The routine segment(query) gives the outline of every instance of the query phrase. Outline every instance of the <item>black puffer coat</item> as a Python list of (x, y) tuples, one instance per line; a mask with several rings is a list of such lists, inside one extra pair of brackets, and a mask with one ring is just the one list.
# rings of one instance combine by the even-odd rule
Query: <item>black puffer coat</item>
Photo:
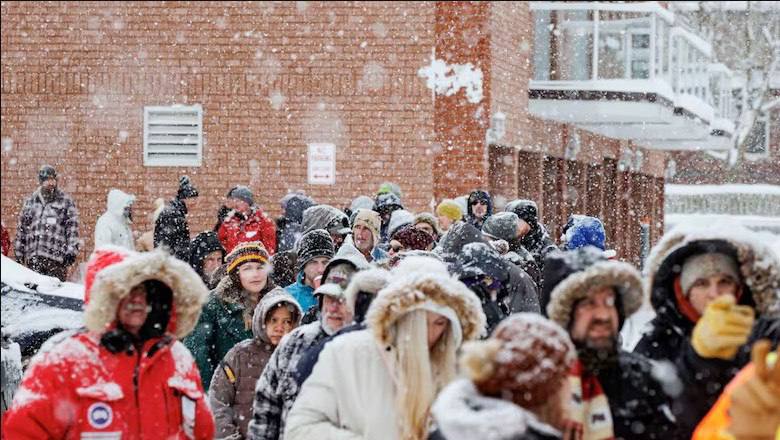
[(518, 252), (517, 247), (522, 246), (532, 254), (541, 272), (544, 272), (544, 259), (549, 252), (558, 248), (550, 237), (543, 224), (539, 223), (538, 210), (536, 203), (532, 200), (518, 199), (507, 204), (505, 208), (505, 212), (514, 212), (520, 219), (525, 221), (531, 228), (527, 234), (515, 243), (510, 242), (510, 250)]
[[(776, 347), (780, 339), (780, 263), (770, 249), (754, 241), (748, 231), (731, 231), (727, 233), (713, 228), (707, 229), (676, 229), (665, 235), (652, 251), (646, 267), (651, 302), (657, 314), (652, 323), (652, 329), (644, 335), (633, 351), (657, 361), (668, 361), (677, 369), (677, 375), (682, 382), (681, 392), (676, 394), (673, 409), (679, 423), (677, 436), (689, 438), (698, 423), (717, 399), (723, 388), (750, 359), (750, 348), (753, 341), (762, 338), (770, 338)], [(691, 335), (695, 324), (679, 311), (673, 286), (686, 259), (694, 255), (715, 252), (733, 256), (737, 261), (743, 279), (742, 294), (738, 303), (756, 308), (757, 319), (748, 341), (732, 360), (710, 359), (700, 357), (691, 346)]]
[(315, 206), (315, 202), (304, 195), (298, 194), (293, 194), (283, 200), (282, 205), (284, 215), (276, 219), (277, 248), (276, 253), (292, 250), (296, 242), (303, 233), (302, 220), (303, 222), (303, 212), (310, 207)]
[(156, 221), (154, 231), (154, 247), (165, 247), (172, 254), (176, 257), (185, 262), (189, 260), (189, 253), (190, 233), (186, 217), (187, 213), (187, 208), (185, 202), (177, 198), (171, 201), (161, 212)]

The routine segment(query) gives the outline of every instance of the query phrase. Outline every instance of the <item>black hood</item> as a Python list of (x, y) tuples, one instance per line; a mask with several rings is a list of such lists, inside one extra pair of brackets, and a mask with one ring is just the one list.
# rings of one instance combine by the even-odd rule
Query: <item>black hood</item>
[(460, 279), (475, 277), (483, 275), (493, 278), (502, 282), (506, 282), (509, 276), (508, 262), (499, 255), (497, 251), (487, 244), (478, 242), (465, 245), (462, 249), (457, 258), (457, 265), (455, 271)]
[(215, 232), (211, 231), (199, 233), (192, 241), (190, 245), (189, 265), (203, 278), (203, 270), (202, 272), (203, 261), (206, 256), (212, 252), (219, 251), (222, 253), (223, 260), (226, 253)]
[(284, 217), (290, 221), (296, 223), (301, 224), (303, 219), (303, 212), (310, 207), (315, 206), (315, 202), (307, 196), (299, 194), (293, 194), (283, 202)]
[(455, 263), (464, 246), (470, 243), (487, 243), (479, 229), (469, 223), (459, 222), (454, 224), (442, 239), (434, 252), (441, 256), (443, 260), (449, 263)]
[(486, 218), (493, 214), (493, 204), (492, 199), (490, 195), (487, 191), (481, 190), (476, 190), (471, 192), (467, 200), (467, 215), (469, 218), (473, 217), (472, 206), (473, 202), (477, 200), (484, 200), (487, 204), (487, 211), (485, 217)]

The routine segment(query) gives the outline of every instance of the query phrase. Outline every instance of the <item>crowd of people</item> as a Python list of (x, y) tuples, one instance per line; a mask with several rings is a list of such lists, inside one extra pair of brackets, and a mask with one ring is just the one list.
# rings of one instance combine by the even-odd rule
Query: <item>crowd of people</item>
[[(141, 438), (300, 439), (325, 438), (410, 439), (767, 439), (780, 437), (780, 265), (778, 255), (747, 230), (710, 226), (678, 227), (661, 237), (640, 272), (609, 249), (604, 224), (595, 216), (571, 215), (558, 241), (548, 234), (533, 200), (513, 200), (498, 213), (491, 194), (481, 190), (439, 203), (434, 212), (410, 213), (396, 184), (383, 184), (373, 197), (359, 196), (345, 210), (319, 203), (297, 192), (281, 199), (283, 215), (274, 222), (256, 204), (248, 186), (230, 188), (213, 229), (191, 237), (186, 215), (199, 190), (183, 175), (174, 201), (156, 204), (153, 232), (136, 240), (131, 229), (133, 196), (116, 189), (109, 192), (106, 212), (96, 221), (95, 248), (86, 266), (84, 329), (50, 339), (30, 363), (3, 423), (3, 435), (9, 438)], [(24, 204), (14, 242), (17, 261), (40, 272), (62, 278), (78, 254), (78, 220), (74, 202), (57, 187), (56, 170), (44, 166), (39, 173), (40, 186)], [(655, 318), (631, 352), (623, 349), (619, 329), (640, 307), (652, 307)]]

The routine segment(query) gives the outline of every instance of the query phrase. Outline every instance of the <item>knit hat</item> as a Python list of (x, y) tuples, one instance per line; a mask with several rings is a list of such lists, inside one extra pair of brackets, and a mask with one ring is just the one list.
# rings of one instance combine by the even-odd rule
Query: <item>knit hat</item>
[(500, 212), (486, 219), (482, 227), (483, 233), (487, 234), (496, 239), (504, 240), (508, 242), (514, 240), (517, 236), (517, 232), (519, 221), (518, 216), (512, 212)]
[(362, 208), (371, 210), (374, 205), (374, 200), (367, 196), (362, 195), (357, 197), (351, 202), (350, 209), (353, 213)]
[(731, 257), (722, 253), (704, 253), (689, 257), (683, 264), (680, 276), (680, 284), (683, 293), (687, 296), (690, 289), (697, 280), (720, 274), (731, 277), (735, 282), (739, 283), (741, 279), (736, 261)]
[(38, 179), (40, 184), (49, 179), (57, 179), (57, 174), (55, 168), (49, 165), (43, 165), (38, 172)]
[(603, 224), (598, 218), (589, 216), (573, 214), (572, 213), (563, 229), (563, 240), (565, 243), (565, 250), (571, 250), (581, 248), (585, 246), (593, 246), (605, 251), (606, 233)]
[(412, 224), (414, 220), (414, 215), (410, 212), (403, 209), (399, 209), (394, 211), (391, 215), (388, 225), (387, 232), (390, 237), (399, 229), (403, 226)]
[(488, 340), (464, 344), (461, 365), (479, 391), (484, 395), (501, 398), (507, 398), (518, 405), (527, 408), (537, 407), (555, 395), (567, 378), (570, 367), (575, 359), (575, 350), (566, 331), (553, 322), (533, 313), (518, 313), (509, 316), (498, 325), (493, 334)]
[(458, 203), (451, 199), (444, 199), (438, 206), (436, 209), (436, 214), (440, 216), (444, 216), (455, 222), (463, 219), (463, 211)]
[(297, 268), (299, 272), (305, 267), (308, 262), (318, 257), (326, 257), (329, 259), (333, 257), (335, 253), (335, 247), (332, 239), (329, 233), (323, 229), (315, 229), (303, 235), (297, 244)]
[(397, 241), (408, 250), (427, 250), (430, 245), (433, 244), (434, 240), (432, 236), (426, 232), (415, 228), (409, 224), (396, 230), (396, 232), (391, 236), (391, 240)]
[(250, 206), (254, 205), (253, 194), (250, 188), (242, 185), (238, 185), (231, 190), (229, 197), (243, 201), (250, 205)]
[(395, 183), (391, 182), (383, 182), (380, 186), (377, 192), (377, 195), (391, 193), (395, 195), (400, 199), (402, 198), (402, 193), (399, 185)]
[(518, 199), (508, 203), (505, 207), (505, 211), (514, 213), (522, 220), (526, 222), (529, 226), (533, 227), (538, 224), (538, 209), (537, 205), (534, 201), (525, 199)]
[(353, 232), (356, 225), (360, 225), (364, 226), (371, 230), (375, 247), (380, 241), (380, 235), (381, 219), (379, 214), (374, 210), (360, 208), (356, 212), (352, 227)]
[(420, 223), (425, 223), (429, 224), (437, 235), (442, 235), (439, 227), (439, 223), (436, 217), (432, 214), (428, 212), (423, 212), (416, 215), (413, 222), (413, 225), (416, 225)]
[(403, 208), (400, 197), (390, 191), (389, 193), (377, 194), (374, 205), (374, 210), (380, 213), (380, 214), (384, 211), (389, 211), (395, 209), (401, 209)]
[(264, 245), (260, 242), (244, 242), (236, 246), (225, 258), (226, 270), (228, 274), (232, 274), (244, 263), (252, 261), (264, 264), (268, 264), (269, 259), (269, 255)]
[(181, 200), (188, 198), (198, 197), (198, 191), (191, 183), (189, 177), (185, 175), (180, 177), (179, 182), (179, 186), (177, 194), (177, 198)]

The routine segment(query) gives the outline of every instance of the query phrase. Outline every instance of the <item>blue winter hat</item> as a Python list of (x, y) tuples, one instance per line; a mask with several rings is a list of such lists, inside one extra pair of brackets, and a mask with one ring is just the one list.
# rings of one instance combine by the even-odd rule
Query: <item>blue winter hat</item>
[(606, 233), (602, 222), (596, 217), (572, 214), (564, 227), (564, 235), (563, 240), (565, 243), (565, 250), (571, 250), (581, 248), (587, 246), (593, 246), (605, 251)]

